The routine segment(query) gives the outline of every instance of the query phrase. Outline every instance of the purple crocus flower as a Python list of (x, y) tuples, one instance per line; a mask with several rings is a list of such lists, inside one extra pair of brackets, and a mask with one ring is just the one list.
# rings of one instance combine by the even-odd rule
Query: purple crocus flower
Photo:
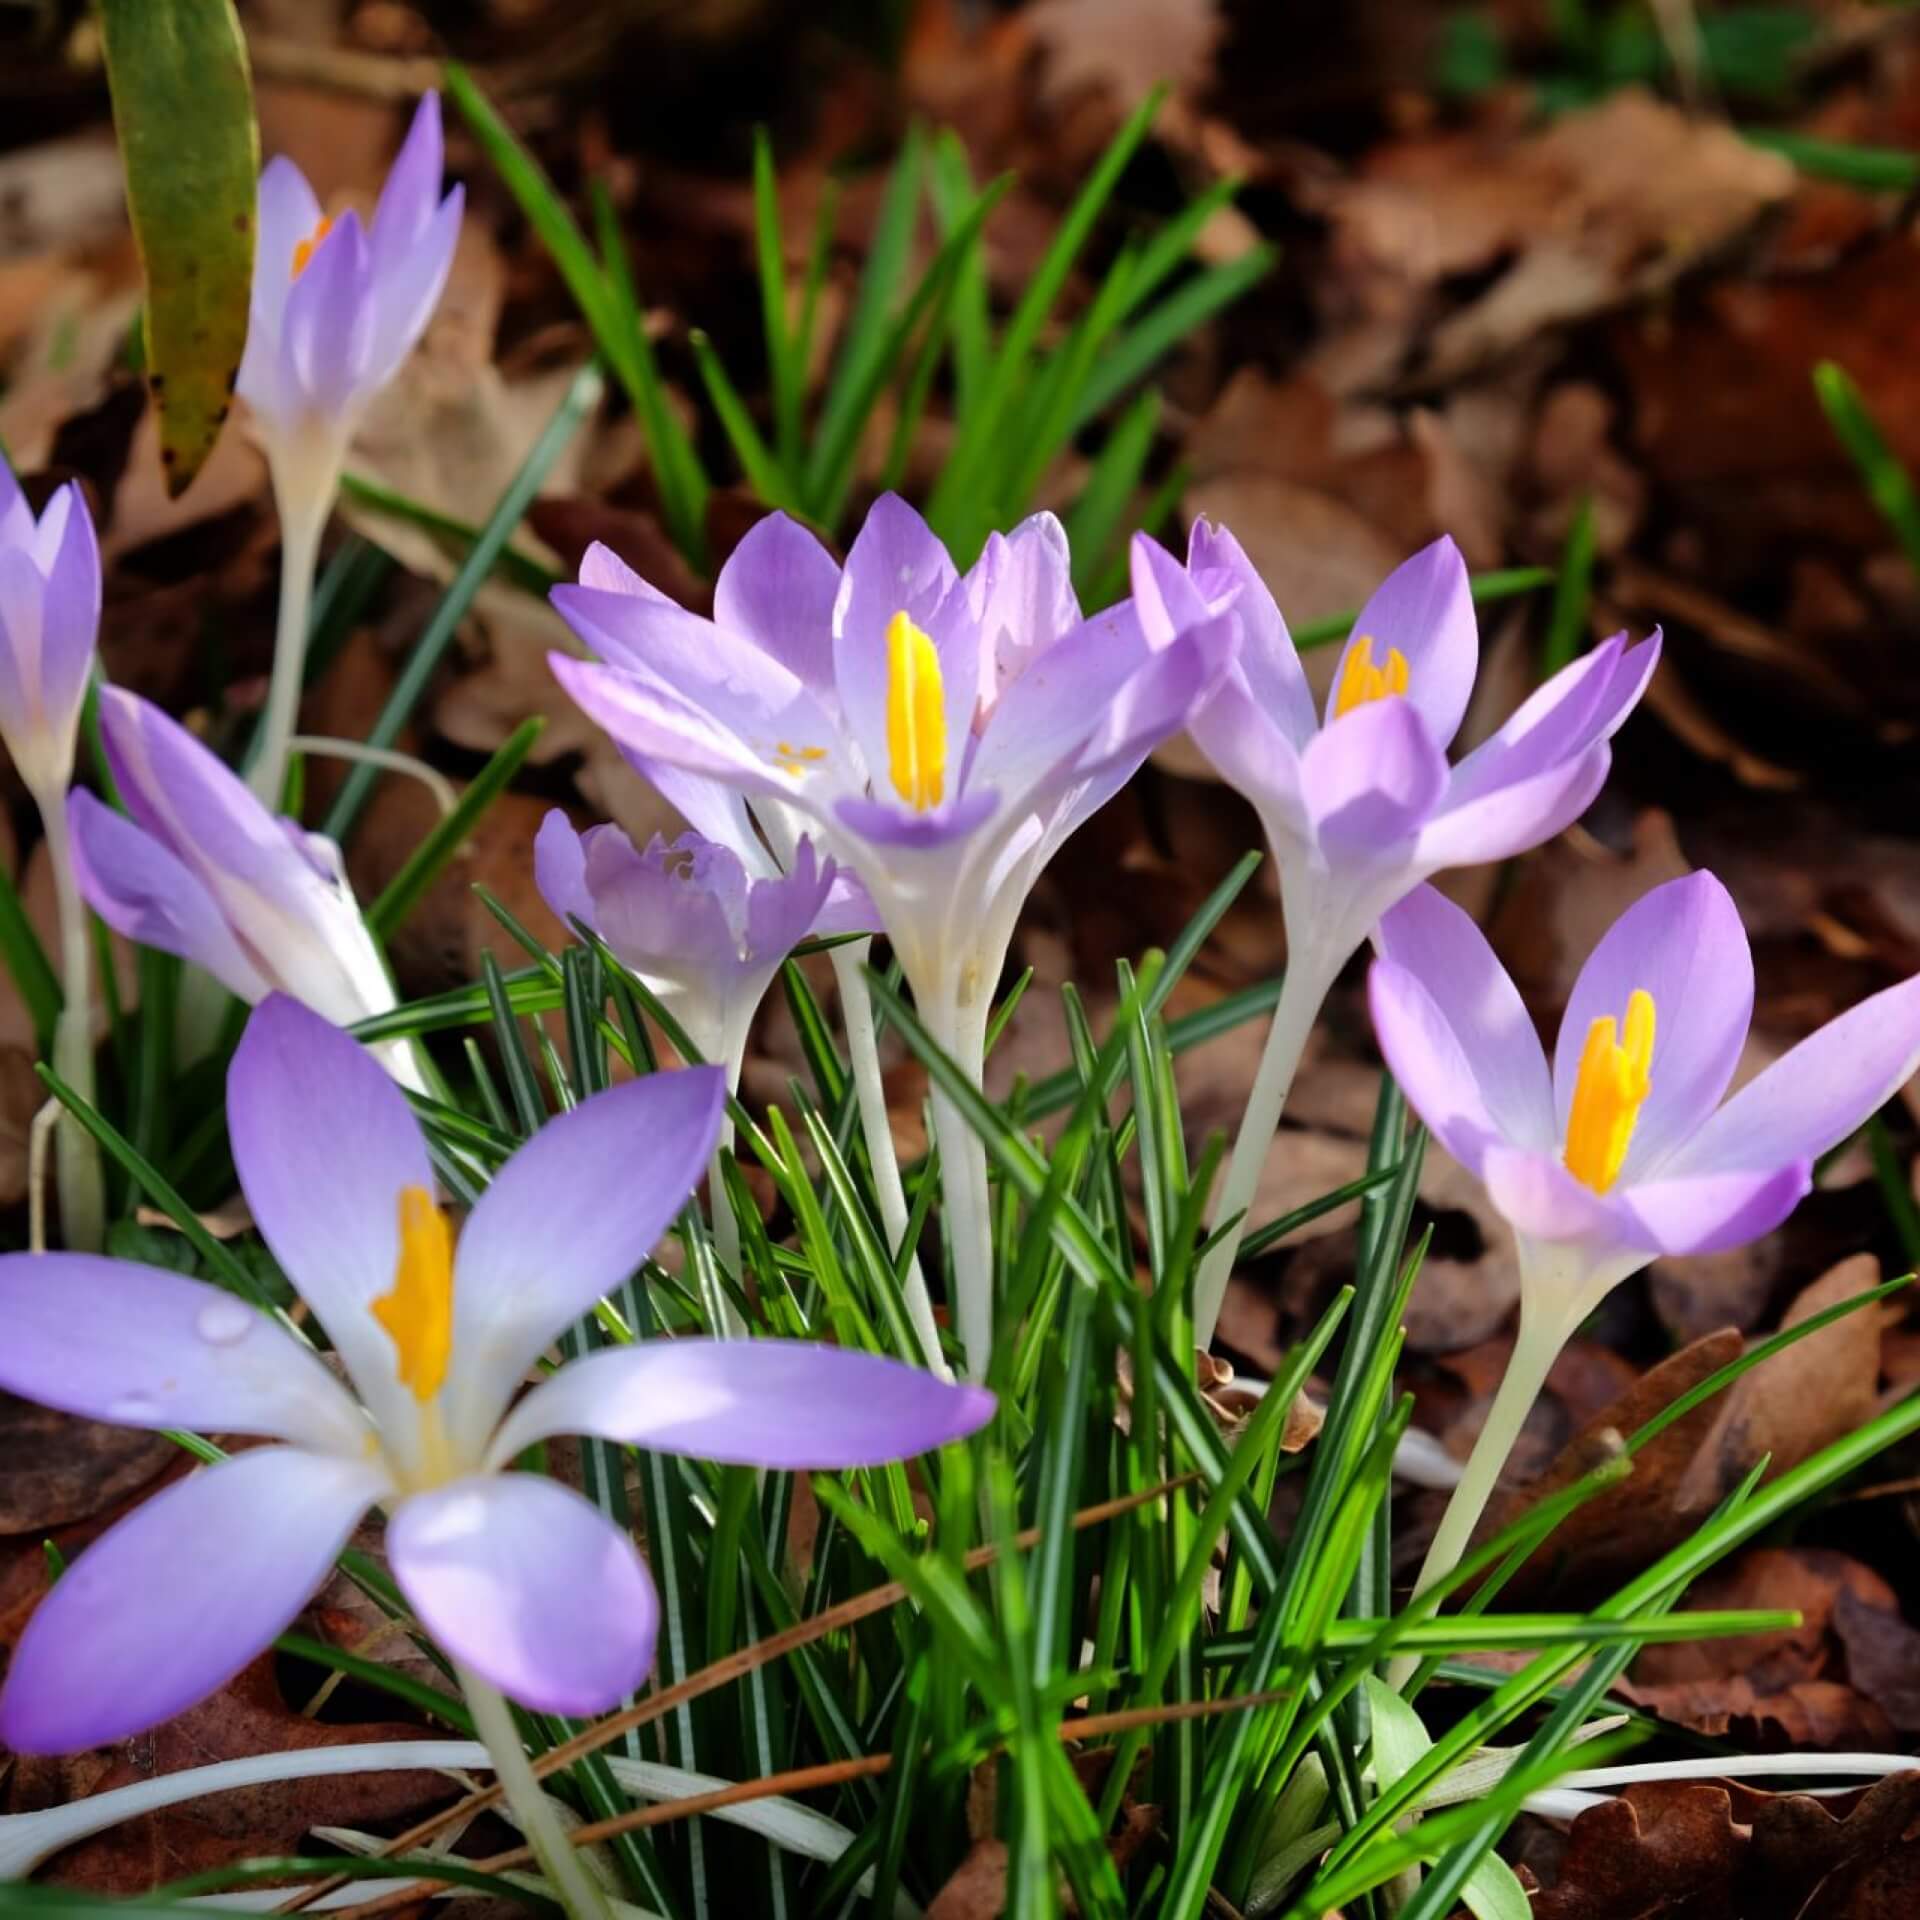
[(37, 521), (5, 459), (0, 456), (0, 735), (24, 784), (43, 803), (55, 802), (71, 777), (79, 722), (95, 650), (101, 607), (101, 568), (94, 528), (82, 493), (72, 482), (57, 489)]
[[(204, 969), (250, 1004), (275, 991), (288, 993), (337, 1025), (350, 1025), (397, 1004), (391, 983), (352, 894), (335, 843), (267, 810), (217, 756), (153, 704), (120, 689), (104, 688), (100, 698), (101, 726), (109, 763), (127, 814), (118, 813), (81, 788), (68, 801), (80, 890), (100, 917), (130, 940), (168, 951)], [(406, 1047), (382, 1048), (395, 1072), (417, 1085)]]
[(249, 333), (237, 384), (270, 444), (290, 452), (311, 440), (315, 456), (338, 459), (366, 402), (392, 379), (423, 333), (447, 279), (459, 233), (464, 193), (457, 185), (442, 198), (443, 141), (438, 95), (424, 95), (367, 226), (355, 211), (327, 218), (300, 168), (284, 156), (273, 159), (261, 173)]
[(536, 1441), (569, 1433), (779, 1470), (837, 1469), (904, 1459), (974, 1431), (992, 1415), (993, 1396), (866, 1354), (785, 1341), (652, 1340), (573, 1361), (515, 1399), (553, 1340), (636, 1268), (690, 1193), (721, 1119), (722, 1075), (707, 1067), (649, 1076), (588, 1099), (541, 1130), (500, 1169), (454, 1242), (435, 1194), (426, 1143), (404, 1099), (361, 1048), (315, 1015), (277, 995), (254, 1014), (229, 1073), (229, 1122), (240, 1183), (263, 1236), (330, 1335), (351, 1387), (283, 1329), (216, 1288), (162, 1270), (78, 1254), (0, 1258), (0, 1386), (46, 1405), (127, 1425), (257, 1435), (276, 1441), (172, 1485), (102, 1536), (43, 1599), (16, 1648), (0, 1701), (0, 1741), (20, 1752), (62, 1752), (122, 1739), (199, 1701), (273, 1641), (319, 1583), (367, 1509), (384, 1507), (392, 1572), (422, 1625), (464, 1671), (537, 1710), (590, 1714), (631, 1692), (649, 1671), (660, 1609), (633, 1542), (574, 1491), (512, 1465)]
[(1470, 917), (1429, 886), (1412, 893), (1381, 921), (1369, 994), (1380, 1049), (1411, 1105), (1446, 1149), (1485, 1183), (1490, 1199), (1515, 1229), (1522, 1283), (1520, 1336), (1509, 1370), (1422, 1579), (1428, 1585), (1456, 1563), (1517, 1429), (1560, 1347), (1611, 1288), (1656, 1257), (1730, 1250), (1779, 1226), (1810, 1187), (1813, 1161), (1853, 1132), (1920, 1067), (1920, 975), (1870, 997), (1809, 1037), (1729, 1098), (1724, 1098), (1747, 1036), (1755, 991), (1749, 947), (1731, 898), (1715, 876), (1701, 871), (1653, 889), (1618, 919), (1589, 957), (1573, 988), (1550, 1065), (1516, 988)]
[[(1605, 781), (1610, 739), (1639, 698), (1659, 658), (1659, 635), (1633, 648), (1618, 634), (1556, 674), (1484, 743), (1451, 766), (1445, 753), (1463, 718), (1477, 673), (1479, 637), (1465, 564), (1451, 539), (1438, 540), (1394, 571), (1361, 610), (1341, 656), (1323, 715), (1316, 715), (1304, 670), (1277, 605), (1233, 536), (1202, 521), (1194, 525), (1186, 567), (1149, 539), (1135, 542), (1134, 601), (1149, 633), (1171, 634), (1229, 606), (1239, 618), (1243, 640), (1233, 665), (1188, 725), (1195, 742), (1258, 812), (1278, 865), (1289, 956), (1283, 992), (1245, 1120), (1215, 1206), (1214, 1225), (1248, 1206), (1307, 1034), (1332, 982), (1387, 909), (1439, 869), (1504, 859), (1552, 837), (1581, 815)], [(1209, 1340), (1241, 1234), (1234, 1229), (1204, 1264), (1196, 1286), (1196, 1332)]]
[(562, 810), (550, 811), (535, 838), (535, 875), (542, 896), (557, 915), (597, 932), (621, 962), (642, 977), (679, 1021), (705, 1060), (723, 1066), (735, 1086), (752, 1016), (786, 957), (806, 938), (864, 931), (872, 924), (872, 906), (832, 859), (817, 859), (810, 839), (802, 836), (788, 872), (752, 872), (731, 847), (691, 832), (670, 843), (657, 834), (642, 853), (620, 827), (604, 824), (578, 833)]
[[(1234, 637), (1231, 615), (1204, 608), (1182, 628), (1149, 634), (1128, 604), (1083, 619), (1073, 591), (1065, 534), (1050, 514), (990, 539), (978, 563), (963, 576), (918, 513), (890, 494), (874, 505), (842, 568), (808, 531), (778, 513), (757, 524), (721, 571), (711, 621), (686, 612), (598, 546), (584, 559), (579, 584), (555, 589), (554, 602), (600, 663), (552, 655), (553, 671), (581, 706), (641, 760), (721, 783), (747, 799), (777, 846), (795, 838), (797, 820), (865, 884), (931, 1033), (977, 1079), (991, 1002), (1019, 910), (1045, 862), (1185, 717), (1221, 670)], [(934, 1098), (957, 1267), (959, 1317), (970, 1366), (984, 1368), (992, 1321), (983, 1151), (948, 1100)]]

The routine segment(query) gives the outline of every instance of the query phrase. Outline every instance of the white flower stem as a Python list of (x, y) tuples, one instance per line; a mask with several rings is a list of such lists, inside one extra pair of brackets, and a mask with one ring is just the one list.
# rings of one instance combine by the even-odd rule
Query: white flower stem
[(451, 780), (416, 755), (330, 736), (293, 735), (287, 743), (289, 752), (368, 765), (415, 779), (430, 792), (443, 819), (452, 814), (458, 803), (458, 796)]
[(1194, 1339), (1201, 1350), (1210, 1346), (1238, 1251), (1250, 1223), (1248, 1214), (1292, 1082), (1325, 996), (1347, 955), (1331, 956), (1305, 946), (1291, 951), (1256, 1076), (1222, 1184), (1216, 1190), (1209, 1217), (1209, 1230), (1238, 1212), (1240, 1220), (1205, 1259), (1194, 1281)]
[(608, 1898), (569, 1839), (553, 1807), (532, 1769), (511, 1710), (501, 1694), (467, 1667), (455, 1668), (478, 1733), (489, 1753), (501, 1791), (547, 1879), (574, 1920), (614, 1920)]
[[(95, 1094), (91, 996), (91, 953), (86, 909), (76, 882), (64, 793), (57, 790), (34, 795), (42, 817), (56, 896), (62, 969), (63, 1005), (56, 1024), (53, 1047), (53, 1068), (76, 1094), (91, 1103)], [(57, 1124), (55, 1151), (63, 1244), (71, 1251), (95, 1252), (103, 1245), (105, 1218), (104, 1184), (99, 1146), (74, 1114), (63, 1111)]]
[[(985, 1145), (954, 1103), (935, 1086), (930, 1095), (934, 1137), (940, 1153), (942, 1200), (953, 1257), (952, 1290), (954, 1310), (969, 1380), (982, 1380), (991, 1360), (994, 1315), (994, 1270), (990, 1192)], [(958, 995), (944, 995), (940, 1003), (922, 1013), (929, 1032), (978, 1089), (984, 1075), (984, 1019), (957, 1004)]]
[[(1415, 1598), (1454, 1570), (1464, 1556), (1522, 1427), (1555, 1360), (1580, 1315), (1569, 1316), (1558, 1304), (1543, 1312), (1524, 1292), (1517, 1341), (1486, 1419), (1432, 1541), (1414, 1587)], [(1387, 1684), (1401, 1687), (1420, 1663), (1416, 1655), (1401, 1655), (1387, 1666)]]
[[(907, 1234), (910, 1220), (882, 1079), (875, 1018), (864, 972), (871, 949), (870, 940), (833, 948), (832, 953), (859, 1112), (890, 1256), (896, 1258)], [(938, 1328), (922, 1267), (916, 1253), (908, 1263), (904, 1301), (929, 1370), (946, 1382), (953, 1377), (941, 1351)]]
[(332, 503), (339, 466), (296, 459), (272, 462), (282, 533), (280, 588), (273, 666), (259, 749), (247, 778), (251, 789), (272, 812), (280, 811), (290, 748), (303, 689), (315, 575), (320, 540)]

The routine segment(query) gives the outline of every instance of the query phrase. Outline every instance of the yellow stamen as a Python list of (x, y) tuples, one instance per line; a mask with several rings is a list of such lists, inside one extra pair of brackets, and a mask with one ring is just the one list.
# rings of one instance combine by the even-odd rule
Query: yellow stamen
[(937, 807), (943, 797), (947, 750), (943, 679), (937, 653), (931, 638), (901, 610), (888, 623), (887, 741), (892, 782), (898, 793), (917, 812)]
[(297, 280), (311, 262), (313, 256), (332, 228), (333, 222), (331, 216), (322, 216), (310, 235), (297, 242), (292, 258), (291, 278)]
[(796, 746), (784, 741), (776, 742), (772, 758), (775, 765), (790, 776), (797, 779), (827, 757), (827, 749), (817, 746)]
[(1580, 1060), (1568, 1121), (1564, 1163), (1571, 1173), (1595, 1192), (1605, 1194), (1617, 1179), (1628, 1152), (1642, 1104), (1650, 1091), (1650, 1068), (1654, 1044), (1656, 1011), (1653, 997), (1643, 989), (1634, 990), (1627, 1005), (1624, 1043), (1617, 1038), (1617, 1024), (1611, 1015), (1592, 1021)]
[(1409, 668), (1405, 657), (1397, 647), (1390, 647), (1384, 667), (1376, 667), (1372, 658), (1373, 638), (1363, 634), (1354, 639), (1342, 668), (1334, 706), (1334, 718), (1341, 718), (1355, 707), (1406, 693), (1409, 682)]
[(398, 1355), (397, 1377), (423, 1404), (435, 1396), (445, 1377), (452, 1338), (453, 1244), (448, 1222), (425, 1189), (409, 1185), (400, 1195), (400, 1250), (392, 1291), (372, 1301), (370, 1309), (393, 1341)]

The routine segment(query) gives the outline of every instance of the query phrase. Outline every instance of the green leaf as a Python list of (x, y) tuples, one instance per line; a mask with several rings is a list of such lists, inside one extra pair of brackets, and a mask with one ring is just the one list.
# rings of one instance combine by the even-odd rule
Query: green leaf
[(178, 496), (192, 483), (225, 423), (246, 339), (254, 256), (258, 146), (245, 44), (232, 0), (99, 0), (103, 50), (126, 175), (129, 207), (146, 279), (143, 332), (147, 377), (159, 416), (161, 455), (169, 495)]
[(46, 1052), (64, 999), (59, 982), (42, 944), (25, 911), (18, 889), (4, 870), (0, 868), (0, 957), (31, 1018), (39, 1051)]
[(1814, 370), (1815, 391), (1834, 431), (1857, 468), (1873, 502), (1898, 537), (1910, 564), (1920, 573), (1920, 491), (1875, 420), (1858, 386), (1842, 367), (1831, 361), (1822, 361)]
[(1910, 191), (1920, 184), (1920, 156), (1904, 150), (1864, 146), (1785, 130), (1741, 128), (1742, 137), (1751, 145), (1783, 155), (1804, 175), (1836, 181), (1866, 190)]

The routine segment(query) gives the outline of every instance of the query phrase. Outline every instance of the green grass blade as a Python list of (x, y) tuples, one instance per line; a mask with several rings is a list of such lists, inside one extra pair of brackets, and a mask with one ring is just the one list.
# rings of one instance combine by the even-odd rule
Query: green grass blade
[(1541, 673), (1543, 680), (1562, 669), (1585, 650), (1595, 554), (1593, 500), (1590, 492), (1581, 496), (1572, 519), (1561, 558), (1546, 638), (1542, 646)]
[(1886, 439), (1855, 381), (1835, 362), (1823, 361), (1814, 370), (1815, 391), (1834, 431), (1857, 468), (1870, 498), (1897, 536), (1911, 566), (1920, 573), (1920, 495), (1911, 476)]
[(25, 911), (22, 899), (12, 879), (0, 868), (0, 956), (31, 1019), (39, 1052), (47, 1053), (63, 1002), (59, 979)]

